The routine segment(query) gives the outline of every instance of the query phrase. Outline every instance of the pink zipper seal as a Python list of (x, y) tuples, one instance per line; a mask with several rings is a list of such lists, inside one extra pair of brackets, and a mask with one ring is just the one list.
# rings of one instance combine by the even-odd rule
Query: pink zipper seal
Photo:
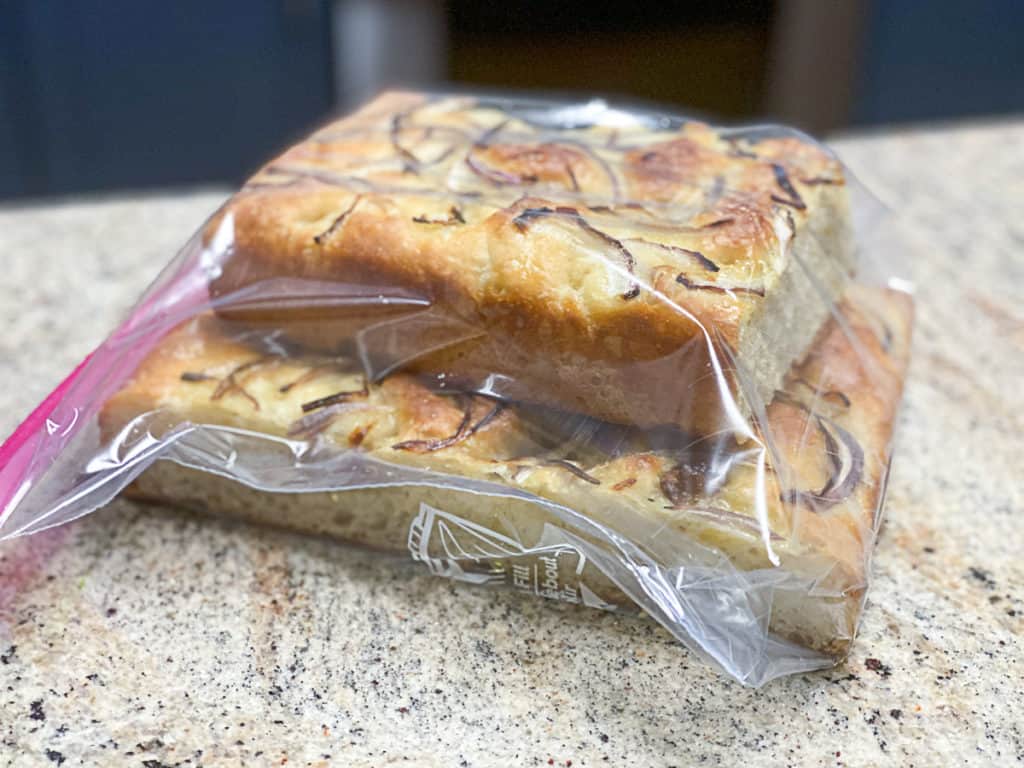
[[(119, 327), (78, 365), (30, 414), (0, 447), (0, 540), (5, 534), (4, 527), (32, 486), (44, 477), (49, 467), (86, 420), (130, 377), (139, 363), (168, 331), (180, 322), (197, 313), (209, 302), (207, 274), (200, 265), (201, 244), (194, 238), (180, 253), (176, 264), (168, 268)], [(55, 424), (51, 417), (66, 404), (69, 410), (64, 424)], [(72, 402), (67, 401), (79, 382), (86, 390)], [(222, 228), (221, 240), (230, 236), (232, 224), (229, 220)]]
[(31, 449), (44, 434), (41, 429), (63, 397), (66, 392), (78, 378), (95, 353), (95, 349), (81, 361), (73, 370), (30, 414), (14, 431), (0, 447), (0, 522), (5, 517), (9, 503), (16, 496), (27, 473), (27, 469), (35, 452)]

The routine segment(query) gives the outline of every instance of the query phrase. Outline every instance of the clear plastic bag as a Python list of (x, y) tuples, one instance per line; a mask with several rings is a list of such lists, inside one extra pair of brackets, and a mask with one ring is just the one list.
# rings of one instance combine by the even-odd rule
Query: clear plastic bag
[(0, 448), (0, 539), (28, 534), (83, 516), (120, 493), (286, 527), (412, 557), (440, 575), (610, 610), (644, 610), (689, 647), (748, 685), (833, 664), (844, 656), (857, 629), (883, 497), (893, 428), (907, 363), (912, 309), (905, 285), (892, 278), (892, 253), (880, 212), (827, 150), (796, 131), (777, 127), (718, 129), (672, 116), (615, 110), (600, 102), (570, 105), (488, 98), (386, 94), (354, 115), (327, 126), (262, 169), (188, 243), (115, 332), (44, 401)]

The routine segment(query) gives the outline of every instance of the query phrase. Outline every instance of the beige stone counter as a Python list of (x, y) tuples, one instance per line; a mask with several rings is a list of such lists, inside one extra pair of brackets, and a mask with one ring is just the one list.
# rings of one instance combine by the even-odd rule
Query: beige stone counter
[[(758, 691), (744, 689), (703, 666), (652, 623), (444, 582), (408, 565), (326, 543), (170, 512), (153, 513), (120, 502), (71, 526), (0, 545), (0, 765), (172, 765), (513, 766), (1008, 765), (1024, 760), (1024, 298), (1024, 123), (883, 135), (836, 143), (853, 168), (902, 218), (909, 275), (918, 285), (918, 326), (887, 509), (861, 634), (844, 668), (777, 681)], [(10, 209), (0, 212), (0, 322), (0, 434), (5, 434), (104, 335), (173, 250), (219, 201), (214, 193)]]

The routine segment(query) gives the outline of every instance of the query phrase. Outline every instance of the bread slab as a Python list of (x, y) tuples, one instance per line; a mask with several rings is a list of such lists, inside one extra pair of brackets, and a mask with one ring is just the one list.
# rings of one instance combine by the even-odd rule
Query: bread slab
[[(393, 93), (324, 128), (262, 168), (207, 226), (206, 239), (222, 266), (211, 290), (223, 317), (276, 330), (318, 352), (350, 351), (354, 342), (377, 376), (401, 369), (461, 381), (464, 385), (632, 426), (667, 424), (708, 434), (728, 427), (769, 401), (792, 362), (803, 355), (842, 290), (854, 266), (845, 178), (837, 159), (797, 134), (722, 131), (694, 121), (671, 125), (605, 112), (602, 124), (558, 127), (477, 99)], [(307, 299), (295, 298), (299, 282)]]
[[(428, 541), (416, 555), (427, 512), (435, 511), (451, 525), (516, 544), (501, 557), (463, 558), (460, 574), (517, 585), (516, 573), (547, 574), (557, 593), (583, 595), (590, 604), (629, 605), (620, 587), (590, 561), (577, 573), (578, 560), (563, 557), (549, 564), (534, 549), (558, 532), (600, 545), (596, 537), (523, 494), (575, 509), (588, 520), (637, 545), (667, 569), (691, 565), (699, 553), (719, 553), (736, 572), (782, 575), (765, 622), (774, 634), (833, 657), (843, 656), (855, 632), (888, 464), (891, 433), (907, 363), (911, 314), (910, 298), (894, 291), (853, 286), (836, 317), (825, 325), (807, 356), (792, 368), (766, 412), (756, 445), (738, 444), (731, 435), (695, 440), (672, 430), (637, 431), (531, 406), (505, 405), (478, 395), (432, 390), (414, 377), (399, 373), (369, 384), (354, 361), (339, 358), (270, 356), (227, 334), (223, 325), (210, 315), (193, 319), (169, 335), (101, 414), (102, 432), (125, 452), (144, 434), (170, 435), (184, 422), (272, 435), (294, 441), (269, 443), (231, 461), (263, 465), (294, 479), (302, 467), (343, 455), (369, 464), (434, 472), (432, 484), (414, 482), (336, 491), (271, 493), (167, 461), (156, 462), (131, 486), (130, 495), (338, 538), (382, 551), (409, 552), (434, 564), (454, 562)], [(449, 485), (459, 479), (510, 490), (510, 494), (472, 492)], [(295, 491), (310, 489), (295, 481)]]

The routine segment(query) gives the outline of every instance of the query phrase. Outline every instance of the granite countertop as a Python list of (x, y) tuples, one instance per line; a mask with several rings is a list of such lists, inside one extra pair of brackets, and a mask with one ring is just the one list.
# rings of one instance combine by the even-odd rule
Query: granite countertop
[[(1004, 765), (1024, 762), (1024, 559), (1024, 485), (1021, 467), (1024, 423), (1024, 122), (850, 138), (835, 145), (854, 170), (898, 213), (908, 250), (907, 272), (918, 287), (918, 325), (887, 510), (861, 633), (848, 662), (838, 669), (776, 681), (761, 690), (747, 690), (709, 669), (648, 621), (445, 582), (411, 566), (320, 541), (121, 502), (69, 526), (0, 545), (0, 765), (652, 766), (734, 765)], [(8, 209), (0, 213), (0, 245), (5, 275), (0, 287), (0, 434), (6, 434), (115, 323), (132, 298), (222, 197), (211, 192)]]

